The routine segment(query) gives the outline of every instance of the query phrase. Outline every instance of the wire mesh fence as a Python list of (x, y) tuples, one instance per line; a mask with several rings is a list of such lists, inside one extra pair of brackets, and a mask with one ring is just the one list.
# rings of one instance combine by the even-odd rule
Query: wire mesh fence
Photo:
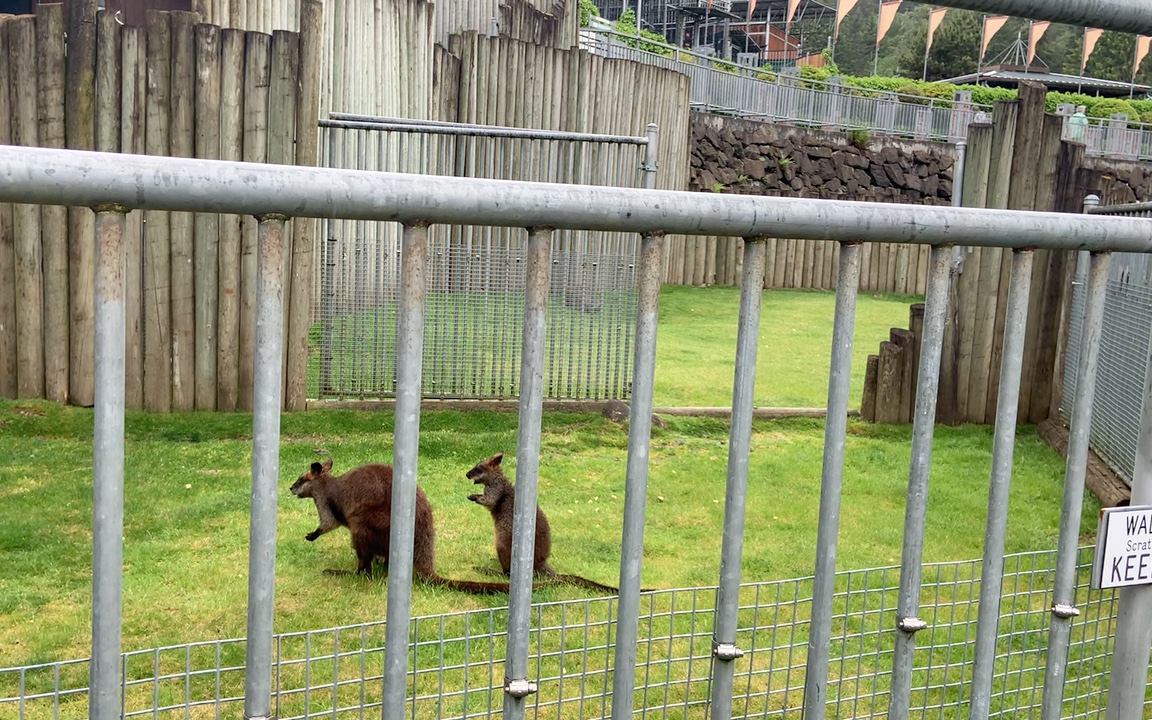
[[(432, 398), (505, 398), (518, 396), (527, 230), (517, 228), (434, 225), (428, 242), (423, 394)], [(555, 133), (430, 122), (339, 120), (324, 122), (324, 154), (328, 167), (546, 182), (640, 187), (646, 138)], [(320, 298), (310, 343), (309, 390), (312, 398), (377, 399), (395, 395), (395, 313), (399, 287), (400, 231), (395, 223), (330, 219), (326, 226), (316, 290)], [(638, 241), (635, 234), (588, 231), (558, 231), (553, 234), (551, 292), (547, 318), (545, 396), (554, 399), (602, 399), (628, 396), (636, 305), (635, 261)]]
[[(1090, 435), (1091, 447), (1127, 482), (1131, 484), (1138, 440), (1149, 340), (1152, 333), (1152, 263), (1148, 257), (1134, 253), (1115, 253), (1110, 264)], [(1070, 308), (1061, 413), (1065, 421), (1070, 417), (1072, 400), (1075, 396), (1082, 320), (1084, 315), (1086, 263), (1082, 260), (1077, 264)], [(1101, 214), (1152, 217), (1152, 205), (1146, 203), (1127, 206), (1100, 207), (1092, 211)]]
[[(498, 716), (503, 699), (503, 667), (507, 609), (494, 608), (412, 619), (408, 677), (410, 717), (436, 719)], [(384, 623), (374, 623), (276, 635), (273, 647), (274, 715), (282, 720), (314, 717), (349, 718), (379, 717), (382, 676)], [(634, 708), (639, 718), (706, 717), (710, 687), (715, 587), (658, 591), (642, 597)], [(741, 590), (737, 644), (746, 654), (738, 662), (732, 717), (797, 717), (801, 715), (812, 588), (811, 578), (745, 584)], [(529, 705), (534, 718), (607, 717), (610, 699), (615, 597), (534, 604), (529, 668), (540, 687)], [(899, 567), (840, 572), (836, 579), (827, 711), (830, 717), (884, 717), (887, 712)], [(223, 640), (128, 652), (122, 655), (124, 717), (129, 718), (240, 718), (243, 711), (244, 640)], [(925, 565), (921, 605), (928, 628), (918, 634), (911, 707), (916, 718), (965, 718), (972, 668), (980, 562), (966, 561)], [(1055, 552), (1011, 554), (1006, 560), (992, 699), (992, 717), (1037, 717), (1043, 679)], [(1092, 548), (1080, 549), (1076, 619), (1073, 629), (1062, 718), (1102, 717), (1115, 611), (1115, 592), (1088, 589)], [(77, 660), (0, 670), (0, 717), (30, 720), (82, 717), (86, 711), (87, 661)]]

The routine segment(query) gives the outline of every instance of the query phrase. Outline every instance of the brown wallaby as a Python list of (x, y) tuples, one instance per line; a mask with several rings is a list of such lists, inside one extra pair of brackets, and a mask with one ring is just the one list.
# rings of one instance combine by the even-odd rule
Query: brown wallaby
[[(374, 558), (388, 559), (391, 511), (392, 467), (386, 464), (367, 464), (354, 468), (339, 476), (330, 475), (332, 459), (328, 458), (321, 462), (314, 462), (289, 489), (296, 497), (313, 499), (319, 516), (319, 526), (304, 537), (309, 542), (340, 526), (348, 527), (358, 563), (356, 573), (370, 575)], [(465, 592), (480, 593), (508, 593), (508, 583), (496, 583), (453, 580), (438, 575), (434, 568), (434, 527), (431, 506), (422, 490), (417, 488), (415, 514), (413, 566), (414, 575), (430, 583)], [(350, 574), (347, 570), (327, 569), (327, 574)]]
[[(488, 508), (493, 518), (495, 537), (495, 547), (498, 560), (505, 574), (510, 573), (515, 499), (514, 486), (502, 472), (501, 461), (504, 453), (498, 453), (478, 463), (466, 473), (466, 477), (485, 487), (481, 494), (469, 494), (468, 499)], [(559, 574), (547, 564), (551, 546), (550, 526), (543, 511), (537, 505), (536, 512), (533, 567), (535, 574), (583, 587), (617, 594), (618, 589), (575, 575)]]

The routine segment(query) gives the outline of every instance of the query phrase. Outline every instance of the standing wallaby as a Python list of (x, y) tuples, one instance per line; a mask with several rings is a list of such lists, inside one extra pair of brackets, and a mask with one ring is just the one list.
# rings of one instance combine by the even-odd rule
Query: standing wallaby
[[(515, 493), (513, 485), (502, 472), (501, 461), (504, 453), (498, 453), (478, 463), (466, 473), (466, 477), (485, 487), (481, 494), (469, 494), (468, 499), (488, 508), (494, 521), (495, 547), (498, 560), (505, 574), (510, 573), (513, 530)], [(618, 589), (575, 575), (559, 574), (547, 564), (551, 546), (550, 526), (543, 511), (537, 505), (536, 512), (533, 567), (535, 574), (583, 587), (617, 594)]]
[[(319, 526), (304, 537), (309, 542), (340, 526), (348, 527), (358, 563), (356, 573), (370, 575), (374, 558), (388, 559), (391, 511), (392, 467), (386, 464), (368, 464), (357, 467), (339, 476), (331, 476), (332, 458), (312, 463), (309, 470), (300, 476), (289, 489), (296, 497), (313, 499), (319, 516)], [(431, 506), (422, 490), (417, 488), (416, 497), (413, 558), (413, 573), (427, 582), (466, 592), (481, 593), (508, 593), (509, 584), (452, 580), (438, 575), (434, 568), (434, 526)], [(327, 569), (327, 574), (349, 574), (347, 570)]]

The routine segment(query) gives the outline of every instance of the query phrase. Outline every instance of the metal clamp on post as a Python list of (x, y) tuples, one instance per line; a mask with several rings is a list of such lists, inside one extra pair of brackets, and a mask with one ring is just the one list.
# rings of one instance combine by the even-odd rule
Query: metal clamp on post
[(505, 693), (515, 698), (522, 698), (537, 692), (538, 688), (537, 683), (524, 679), (517, 680), (505, 678), (504, 689)]
[(720, 660), (727, 661), (732, 661), (743, 656), (745, 652), (732, 643), (720, 643), (713, 639), (712, 648), (714, 657)]
[(1057, 617), (1063, 619), (1067, 619), (1081, 615), (1079, 609), (1072, 605), (1055, 603), (1051, 609), (1052, 614)]
[(906, 617), (902, 618), (897, 618), (896, 627), (900, 630), (910, 634), (926, 629), (928, 625), (926, 622), (916, 617)]

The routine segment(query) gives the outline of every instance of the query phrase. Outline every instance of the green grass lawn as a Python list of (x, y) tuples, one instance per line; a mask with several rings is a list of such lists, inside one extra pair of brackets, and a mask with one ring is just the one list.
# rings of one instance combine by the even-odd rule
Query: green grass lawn
[[(126, 651), (243, 636), (245, 623), (251, 416), (241, 413), (130, 414), (126, 426), (123, 647)], [(89, 653), (92, 411), (37, 401), (0, 401), (0, 668), (84, 657)], [(309, 544), (303, 536), (317, 525), (315, 508), (286, 489), (320, 452), (333, 455), (337, 473), (362, 462), (391, 460), (392, 413), (327, 409), (284, 415), (280, 456), (275, 631), (288, 633), (382, 621), (386, 580), (328, 576), (323, 568), (353, 568), (355, 560), (342, 528)], [(642, 584), (661, 590), (715, 585), (718, 576), (729, 427), (723, 420), (675, 417), (652, 433)], [(613, 585), (617, 583), (627, 430), (595, 414), (548, 412), (543, 419), (539, 498), (553, 529), (552, 567)], [(742, 574), (746, 582), (784, 580), (812, 574), (823, 439), (822, 420), (756, 421), (752, 438)], [(435, 510), (438, 572), (452, 578), (490, 580), (495, 563), (490, 515), (465, 498), (474, 488), (463, 475), (477, 460), (502, 449), (510, 475), (515, 469), (516, 417), (514, 413), (427, 411), (421, 418), (419, 481)], [(909, 425), (876, 426), (853, 420), (848, 425), (838, 562), (840, 570), (899, 563), (909, 454)], [(664, 288), (658, 348), (656, 402), (663, 405), (727, 405), (730, 401), (738, 290)], [(503, 596), (477, 597), (416, 583), (412, 615), (433, 617), (414, 630), (422, 644), (415, 656), (425, 670), (417, 684), (433, 696), (461, 681), (484, 688), (502, 649)], [(827, 292), (765, 292), (756, 405), (823, 405), (833, 297)], [(924, 553), (927, 562), (981, 557), (992, 441), (991, 427), (936, 428)], [(707, 662), (682, 658), (707, 657), (712, 591), (647, 595), (649, 621), (680, 638), (645, 652), (668, 658), (666, 675), (647, 679), (673, 702), (696, 703), (707, 697)], [(1053, 549), (1058, 526), (1063, 461), (1027, 426), (1018, 430), (1006, 552)], [(534, 600), (558, 602), (533, 621), (553, 623), (538, 642), (572, 650), (581, 666), (550, 655), (542, 672), (595, 674), (570, 681), (593, 689), (607, 677), (609, 597), (585, 604), (586, 590), (552, 586), (536, 591)], [(800, 687), (792, 648), (803, 648), (807, 625), (800, 584), (790, 598), (742, 597), (742, 628), (758, 627), (775, 649), (749, 665), (748, 688), (777, 683), (765, 696), (765, 713), (796, 702), (778, 687)], [(852, 405), (858, 404), (864, 356), (906, 318), (909, 298), (860, 296), (853, 371)], [(925, 586), (926, 602), (971, 613), (968, 582)], [(835, 637), (852, 629), (886, 639), (889, 617), (872, 611), (869, 617), (839, 619)], [(147, 653), (128, 662), (129, 677), (147, 678), (158, 671)], [(1034, 633), (1046, 622), (1043, 591), (1024, 599), (1036, 614)], [(378, 664), (378, 648), (355, 628), (343, 642), (370, 642), (360, 656)], [(151, 707), (148, 684), (127, 693), (133, 707)], [(297, 666), (285, 668), (284, 687), (305, 687)], [(467, 658), (461, 677), (438, 675), (435, 668), (460, 662)], [(476, 693), (457, 699), (475, 713), (487, 707)], [(312, 680), (347, 671), (309, 664)], [(227, 645), (223, 662), (242, 663), (242, 646)], [(1085, 530), (1094, 527), (1096, 506), (1088, 499), (1082, 520)], [(863, 674), (883, 663), (879, 654), (858, 667)], [(932, 653), (967, 652), (964, 640)], [(684, 596), (706, 615), (685, 614)], [(498, 633), (487, 651), (475, 639)], [(12, 695), (7, 678), (0, 678), (0, 697)], [(228, 676), (226, 692), (237, 692), (239, 677)], [(568, 704), (564, 718), (585, 713)], [(49, 676), (28, 686), (53, 687)], [(179, 673), (183, 650), (169, 668)]]
[[(244, 414), (177, 414), (165, 416), (130, 413), (127, 423), (124, 582), (124, 647), (128, 649), (243, 635), (251, 420)], [(91, 411), (39, 402), (1, 401), (0, 411), (0, 595), (0, 666), (83, 656), (87, 653), (90, 586)], [(333, 455), (338, 472), (360, 462), (390, 459), (391, 413), (324, 410), (284, 416), (278, 515), (276, 628), (283, 632), (369, 621), (383, 616), (384, 582), (322, 575), (324, 567), (351, 568), (355, 562), (344, 529), (307, 543), (303, 537), (317, 522), (311, 501), (294, 499), (286, 488), (321, 449)], [(670, 417), (668, 428), (654, 430), (645, 540), (644, 584), (656, 588), (689, 587), (716, 583), (728, 443), (726, 422)], [(615, 585), (621, 528), (626, 430), (596, 415), (547, 413), (542, 438), (540, 501), (552, 523), (554, 567)], [(783, 579), (812, 573), (823, 431), (820, 420), (758, 421), (753, 433), (743, 573), (746, 580)], [(436, 411), (422, 414), (420, 481), (436, 512), (438, 571), (452, 577), (483, 579), (495, 563), (489, 514), (465, 498), (474, 489), (462, 475), (475, 461), (499, 449), (508, 453), (506, 464), (513, 470), (517, 417), (508, 413)], [(899, 562), (910, 427), (873, 426), (853, 421), (847, 443), (839, 568), (858, 568)], [(980, 557), (992, 433), (990, 427), (939, 428), (936, 434), (925, 560), (950, 560)], [(1050, 548), (1057, 529), (1062, 461), (1029, 429), (1020, 430), (1006, 551)], [(419, 615), (505, 604), (504, 597), (473, 597), (418, 584), (412, 613)], [(583, 597), (584, 590), (564, 587), (539, 591), (540, 600)]]
[[(727, 406), (731, 404), (740, 289), (730, 286), (703, 288), (665, 286), (661, 292), (654, 401), (657, 406)], [(756, 406), (823, 407), (826, 403), (834, 301), (833, 292), (794, 290), (773, 290), (762, 293), (756, 384), (754, 402)], [(880, 342), (888, 339), (890, 327), (908, 327), (908, 305), (921, 299), (917, 297), (860, 293), (857, 299), (849, 404), (853, 408), (859, 407), (867, 355), (877, 353)]]

